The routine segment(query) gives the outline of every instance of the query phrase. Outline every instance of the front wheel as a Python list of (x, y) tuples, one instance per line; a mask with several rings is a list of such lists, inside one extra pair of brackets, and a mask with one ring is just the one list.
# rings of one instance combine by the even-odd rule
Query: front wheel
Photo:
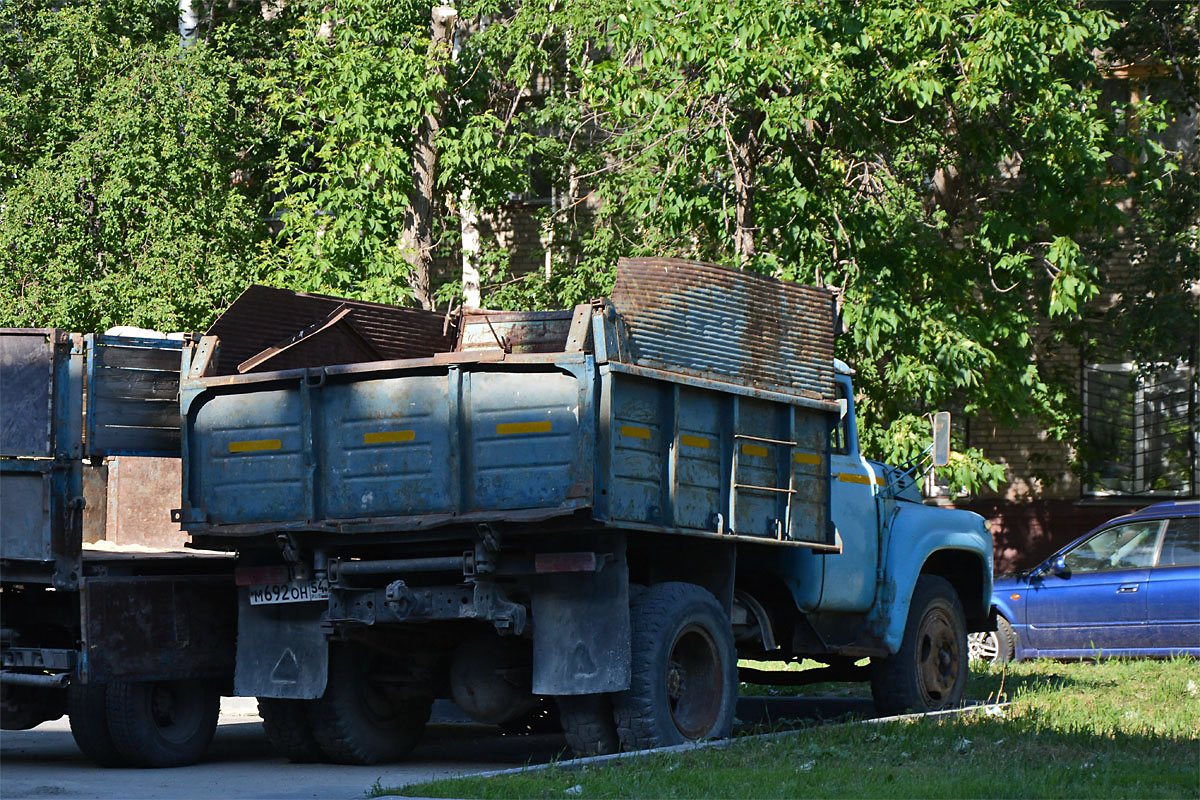
[(612, 696), (618, 735), (623, 749), (634, 750), (679, 744), (689, 741), (727, 737), (731, 731), (737, 698), (738, 681), (736, 652), (729, 618), (713, 595), (701, 587), (688, 583), (671, 582), (653, 585), (640, 594), (631, 606), (631, 688)]
[(871, 661), (872, 690), (876, 711), (882, 715), (931, 711), (956, 706), (963, 699), (968, 672), (968, 655), (965, 616), (961, 603), (953, 587), (942, 577), (922, 574), (914, 588), (901, 646), (895, 655)]

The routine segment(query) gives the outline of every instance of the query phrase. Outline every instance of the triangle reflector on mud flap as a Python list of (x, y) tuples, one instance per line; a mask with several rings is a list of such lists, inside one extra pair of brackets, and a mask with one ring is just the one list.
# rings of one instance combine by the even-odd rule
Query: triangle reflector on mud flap
[(272, 671), (271, 678), (273, 682), (282, 683), (297, 683), (300, 677), (300, 667), (291, 648), (286, 648)]

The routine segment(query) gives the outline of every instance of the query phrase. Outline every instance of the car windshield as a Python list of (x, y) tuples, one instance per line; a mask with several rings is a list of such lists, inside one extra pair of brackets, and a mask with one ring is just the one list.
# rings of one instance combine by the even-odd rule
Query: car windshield
[(1153, 561), (1162, 520), (1152, 520), (1128, 523), (1104, 530), (1086, 540), (1064, 555), (1066, 567), (1070, 572), (1091, 572), (1149, 567)]

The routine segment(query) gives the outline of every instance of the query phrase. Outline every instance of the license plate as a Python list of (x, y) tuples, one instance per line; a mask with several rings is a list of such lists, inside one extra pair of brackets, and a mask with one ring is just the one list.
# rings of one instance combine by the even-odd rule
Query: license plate
[(293, 581), (285, 583), (251, 586), (249, 590), (250, 605), (274, 604), (319, 601), (328, 600), (330, 596), (330, 587), (327, 579), (313, 579), (302, 581)]

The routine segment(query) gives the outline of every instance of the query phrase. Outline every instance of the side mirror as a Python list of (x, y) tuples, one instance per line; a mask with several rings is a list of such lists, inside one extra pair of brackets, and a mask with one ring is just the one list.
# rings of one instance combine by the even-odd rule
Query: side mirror
[(1060, 556), (1047, 563), (1042, 572), (1054, 575), (1061, 575), (1068, 574), (1070, 570), (1067, 566), (1065, 557)]
[(934, 414), (932, 427), (933, 441), (933, 466), (938, 467), (944, 466), (949, 463), (950, 445), (950, 422), (951, 418), (949, 412), (938, 412)]

